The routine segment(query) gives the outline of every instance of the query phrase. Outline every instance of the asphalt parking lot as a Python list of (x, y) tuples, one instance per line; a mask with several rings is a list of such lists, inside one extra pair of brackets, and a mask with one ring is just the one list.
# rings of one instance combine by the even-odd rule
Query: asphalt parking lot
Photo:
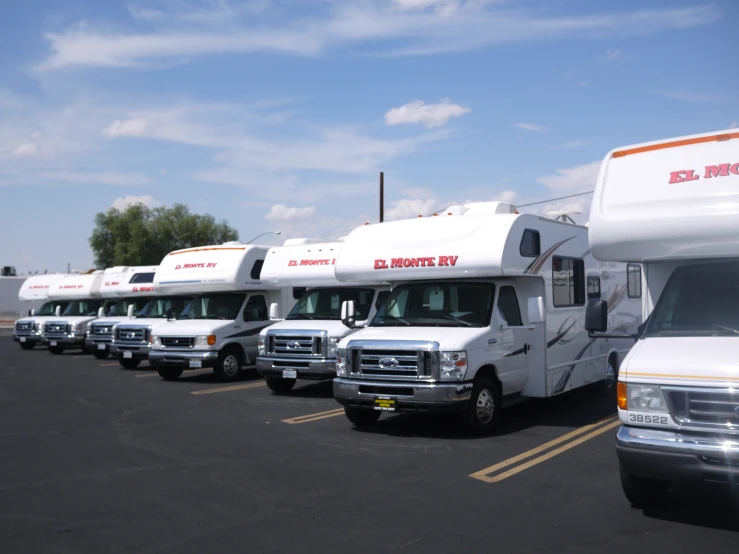
[(353, 429), (331, 397), (331, 383), (301, 384), (287, 396), (272, 395), (255, 373), (247, 372), (240, 383), (218, 384), (207, 371), (189, 372), (178, 383), (164, 382), (146, 366), (134, 371), (122, 370), (114, 360), (101, 361), (74, 351), (56, 357), (44, 350), (22, 351), (6, 334), (0, 342), (0, 552), (88, 553), (113, 552), (159, 553), (248, 552), (607, 552), (688, 551), (736, 552), (739, 544), (737, 521), (728, 491), (716, 490), (702, 497), (689, 490), (674, 490), (664, 508), (648, 513), (631, 508), (621, 494), (613, 445), (614, 410), (597, 388), (549, 401), (529, 402), (508, 409), (497, 434), (482, 438), (463, 437), (450, 419), (402, 415), (384, 416), (376, 427), (366, 430)]

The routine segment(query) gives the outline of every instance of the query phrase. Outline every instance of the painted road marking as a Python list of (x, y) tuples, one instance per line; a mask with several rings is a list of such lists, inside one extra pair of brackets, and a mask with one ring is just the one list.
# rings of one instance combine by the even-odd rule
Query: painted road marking
[(344, 414), (344, 408), (337, 409), (300, 416), (292, 418), (285, 419), (281, 421), (288, 424), (299, 424), (311, 422), (333, 417), (338, 416)]
[(117, 362), (113, 363), (111, 363), (99, 364), (99, 367), (108, 367), (117, 366), (121, 365)]
[(245, 384), (219, 388), (207, 389), (200, 390), (196, 391), (191, 391), (190, 394), (195, 395), (201, 395), (235, 391), (266, 386), (266, 382), (255, 382)]
[[(550, 459), (620, 425), (620, 421), (616, 418), (608, 418), (599, 422), (585, 426), (519, 455), (469, 475), (469, 477), (489, 483), (498, 482)], [(501, 470), (546, 451), (562, 443), (566, 444), (502, 473), (490, 476)]]
[[(208, 368), (200, 369), (184, 370), (183, 375), (186, 376), (193, 376), (204, 375), (210, 373), (212, 373), (212, 369)], [(136, 374), (135, 377), (140, 378), (144, 378), (159, 377), (159, 375), (154, 369), (152, 373), (148, 373)]]

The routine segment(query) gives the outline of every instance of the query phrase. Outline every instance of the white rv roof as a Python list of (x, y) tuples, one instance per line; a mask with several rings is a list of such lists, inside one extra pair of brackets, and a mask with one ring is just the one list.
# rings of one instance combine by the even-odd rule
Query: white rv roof
[(259, 275), (263, 260), (269, 247), (252, 245), (238, 245), (229, 244), (193, 248), (176, 251), (169, 254), (163, 259), (155, 274), (154, 286), (158, 294), (200, 293), (205, 292), (253, 290), (266, 288)]
[(124, 266), (115, 266), (117, 267), (106, 268), (103, 273), (104, 276), (100, 288), (99, 292), (102, 297), (112, 297), (117, 296), (117, 289), (124, 280), (128, 267)]
[(739, 256), (739, 131), (729, 130), (619, 148), (609, 153), (602, 164), (591, 208), (589, 225), (592, 253), (598, 260), (631, 261), (731, 257)]
[(48, 299), (48, 292), (52, 284), (68, 276), (65, 274), (45, 274), (43, 275), (35, 275), (27, 278), (21, 286), (18, 295), (19, 300), (24, 301), (42, 301)]
[(158, 266), (132, 266), (127, 269), (116, 289), (117, 296), (152, 296), (156, 294), (153, 278), (156, 274)]
[(86, 298), (95, 297), (100, 295), (100, 288), (105, 276), (103, 271), (95, 271), (95, 273), (79, 275), (71, 275), (53, 283), (49, 289), (48, 295), (49, 299), (63, 299)]

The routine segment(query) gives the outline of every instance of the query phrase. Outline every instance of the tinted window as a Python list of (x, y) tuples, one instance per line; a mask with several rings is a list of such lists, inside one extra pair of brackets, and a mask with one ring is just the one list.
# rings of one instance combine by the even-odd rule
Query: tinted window
[(374, 289), (361, 289), (341, 287), (327, 289), (314, 289), (307, 291), (295, 305), (288, 316), (287, 320), (300, 319), (318, 319), (331, 320), (340, 319), (341, 313), (341, 307), (344, 301), (352, 300), (355, 304), (356, 320), (361, 321), (368, 317), (374, 293)]
[(601, 299), (601, 282), (599, 277), (587, 277), (587, 295), (588, 299)]
[(552, 259), (552, 291), (553, 305), (556, 307), (564, 307), (584, 305), (585, 301), (585, 288), (584, 263), (583, 259), (567, 258), (555, 256)]
[(261, 271), (264, 263), (264, 260), (257, 260), (254, 264), (251, 271), (250, 275), (251, 279), (256, 280), (260, 280)]
[(523, 234), (522, 240), (520, 246), (520, 255), (526, 257), (535, 257), (540, 255), (541, 248), (540, 247), (540, 235), (538, 231), (526, 229)]
[(295, 300), (299, 300), (305, 293), (308, 289), (305, 287), (297, 287), (293, 288), (293, 297)]
[(629, 298), (641, 298), (642, 294), (642, 284), (641, 277), (642, 275), (641, 266), (634, 264), (627, 264), (627, 292)]
[(520, 312), (520, 308), (515, 290), (512, 286), (504, 286), (500, 288), (498, 303), (498, 307), (501, 314), (509, 326), (522, 326), (523, 324)]
[(375, 303), (375, 307), (376, 311), (380, 311), (379, 310), (385, 303), (390, 294), (390, 291), (380, 291), (377, 295), (377, 297)]
[(132, 283), (153, 283), (155, 272), (149, 272), (147, 273), (138, 273), (134, 274), (129, 282)]
[(268, 310), (265, 298), (261, 295), (251, 295), (248, 300), (243, 315), (244, 322), (263, 321), (268, 319)]
[(218, 294), (209, 294), (194, 298), (187, 306), (180, 315), (178, 319), (206, 319), (235, 320), (243, 304), (245, 297), (243, 294), (235, 294), (222, 293)]
[(35, 310), (34, 315), (37, 316), (54, 316), (57, 306), (60, 306), (60, 312), (63, 313), (68, 305), (68, 302), (53, 301), (44, 303), (41, 308)]
[(150, 300), (145, 306), (137, 315), (137, 317), (152, 318), (167, 318), (171, 312), (171, 317), (177, 317), (193, 299), (192, 297), (158, 297)]
[(66, 308), (63, 313), (64, 316), (72, 316), (70, 317), (79, 316), (92, 317), (97, 315), (99, 308), (103, 306), (103, 300), (79, 300), (77, 301), (71, 301)]

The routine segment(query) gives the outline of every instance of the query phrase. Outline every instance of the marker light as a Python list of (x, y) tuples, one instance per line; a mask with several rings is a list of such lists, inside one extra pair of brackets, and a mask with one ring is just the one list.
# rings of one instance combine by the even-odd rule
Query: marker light
[(626, 383), (619, 381), (617, 384), (617, 404), (619, 409), (623, 410), (627, 410), (627, 388)]

